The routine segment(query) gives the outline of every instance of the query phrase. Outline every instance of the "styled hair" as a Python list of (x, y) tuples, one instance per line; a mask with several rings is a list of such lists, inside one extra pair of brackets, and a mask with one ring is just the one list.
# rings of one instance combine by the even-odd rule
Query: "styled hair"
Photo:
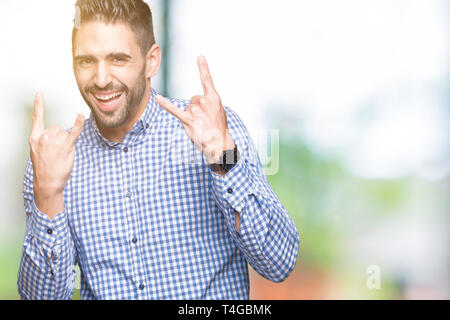
[(77, 31), (83, 23), (95, 21), (107, 24), (126, 23), (135, 34), (143, 56), (147, 54), (148, 50), (155, 44), (155, 38), (154, 34), (152, 13), (149, 5), (142, 0), (77, 0), (75, 5), (76, 13), (74, 21), (74, 26), (72, 36), (72, 47), (74, 51), (74, 42)]

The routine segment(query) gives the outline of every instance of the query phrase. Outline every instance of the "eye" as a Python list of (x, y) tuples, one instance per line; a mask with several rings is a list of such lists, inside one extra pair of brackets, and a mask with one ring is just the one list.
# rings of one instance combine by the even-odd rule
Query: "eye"
[(89, 58), (85, 58), (85, 59), (78, 60), (80, 61), (78, 62), (80, 66), (88, 66), (93, 64), (94, 62), (93, 60)]
[(112, 59), (112, 63), (118, 65), (122, 65), (126, 63), (126, 59), (125, 59), (121, 57), (115, 57), (113, 58)]

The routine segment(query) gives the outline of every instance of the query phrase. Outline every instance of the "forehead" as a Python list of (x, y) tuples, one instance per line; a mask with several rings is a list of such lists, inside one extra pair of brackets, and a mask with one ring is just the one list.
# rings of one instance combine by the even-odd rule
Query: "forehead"
[(106, 24), (102, 22), (93, 21), (81, 24), (80, 28), (77, 31), (74, 40), (74, 55), (90, 55), (98, 57), (105, 57), (109, 54), (115, 52), (122, 52), (127, 54), (133, 56), (139, 53), (139, 46), (135, 34), (127, 24), (122, 23), (110, 24)]

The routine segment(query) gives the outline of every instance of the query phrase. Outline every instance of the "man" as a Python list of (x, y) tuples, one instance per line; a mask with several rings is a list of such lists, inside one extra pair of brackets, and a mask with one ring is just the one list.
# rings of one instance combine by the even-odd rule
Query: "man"
[(162, 98), (151, 87), (151, 78), (158, 72), (161, 61), (161, 49), (154, 41), (151, 9), (141, 0), (78, 0), (73, 39), (73, 68), (80, 92), (92, 112), (88, 121), (79, 116), (70, 133), (55, 127), (46, 129), (44, 125), (44, 102), (41, 94), (36, 95), (30, 146), (31, 153), (25, 176), (24, 193), (27, 228), (18, 280), (19, 293), (23, 299), (71, 299), (74, 291), (75, 265), (79, 264), (81, 271), (81, 298), (86, 299), (249, 299), (248, 263), (263, 276), (275, 282), (282, 282), (290, 274), (296, 264), (299, 238), (295, 225), (266, 180), (254, 145), (243, 123), (231, 109), (223, 107), (204, 57), (199, 57), (198, 62), (204, 94), (187, 101)]

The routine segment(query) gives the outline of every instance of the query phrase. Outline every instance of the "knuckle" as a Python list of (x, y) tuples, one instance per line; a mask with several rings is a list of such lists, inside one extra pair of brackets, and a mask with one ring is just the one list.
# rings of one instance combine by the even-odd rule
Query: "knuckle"
[(36, 144), (39, 140), (33, 133), (29, 138), (28, 141), (30, 145)]
[(39, 141), (41, 144), (44, 143), (46, 143), (50, 141), (50, 136), (48, 132), (46, 132), (40, 137)]
[(221, 102), (221, 99), (218, 93), (214, 93), (212, 96), (212, 99), (216, 102)]

